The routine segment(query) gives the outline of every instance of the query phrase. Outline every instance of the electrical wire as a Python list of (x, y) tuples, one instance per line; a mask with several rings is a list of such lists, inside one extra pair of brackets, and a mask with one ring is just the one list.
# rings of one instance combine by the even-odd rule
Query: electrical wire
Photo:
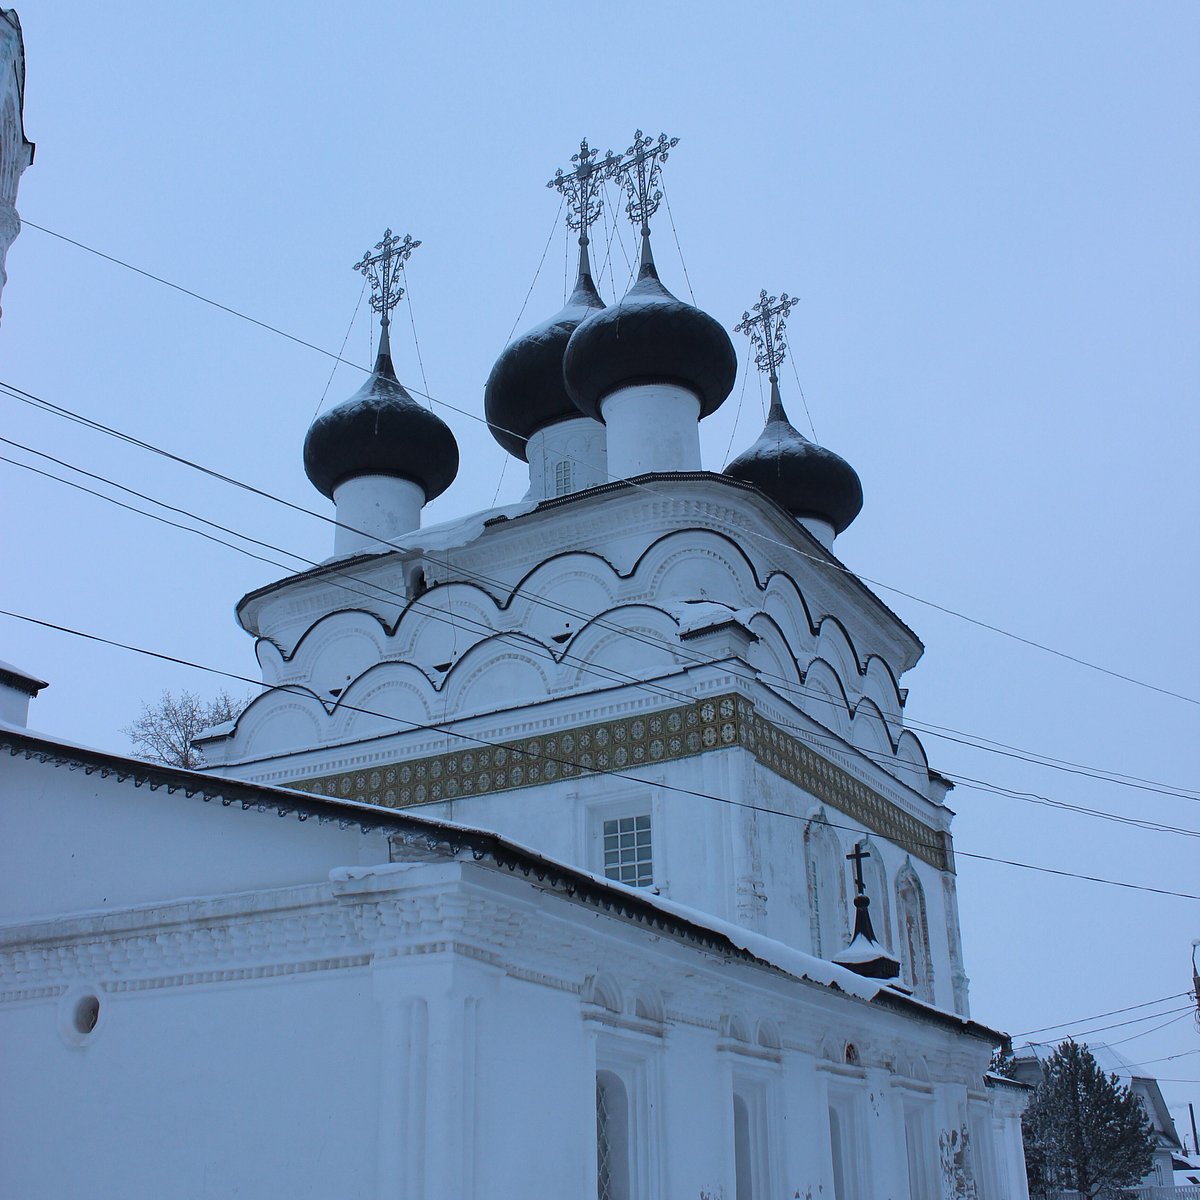
[[(994, 624), (865, 575), (859, 574), (825, 556), (808, 554), (757, 530), (746, 530), (745, 535), (760, 541), (779, 546), (794, 554), (810, 559), (829, 569), (842, 572), (856, 579), (1008, 639), (1110, 677), (1200, 707), (1200, 698), (1165, 688), (1005, 629)], [(332, 352), (205, 296), (57, 232), (23, 218), (23, 224), (125, 268), (281, 336), (295, 343), (340, 361)], [(407, 387), (411, 391), (432, 403), (486, 425), (486, 418), (458, 407), (413, 387)], [(662, 497), (654, 488), (636, 479), (619, 480)], [(349, 363), (357, 369), (367, 371), (360, 364)]]
[[(1173, 1018), (1179, 1014), (1190, 1012), (1193, 1006), (1189, 1004), (1170, 1009), (1159, 1011), (1122, 1021), (1090, 1029), (1080, 1030), (1067, 1034), (1057, 1035), (1054, 1039), (1030, 1043), (1034, 1045), (1049, 1045), (1066, 1040), (1082, 1041), (1099, 1033), (1142, 1023), (1166, 1016)], [(1118, 1043), (1105, 1043), (1111, 1045)]]
[[(691, 695), (669, 689), (652, 679), (632, 675), (564, 653), (558, 657), (538, 643), (522, 639), (522, 648), (556, 664), (568, 663), (610, 682), (629, 684), (665, 698), (689, 704), (694, 699)], [(194, 534), (277, 568), (286, 570), (290, 567), (195, 528), (167, 519), (31, 465), (0, 454), (0, 460), (111, 503), (121, 508), (180, 530)], [(1199, 831), (1109, 813), (1046, 798), (1026, 795), (993, 785), (975, 784), (976, 790), (1045, 804), (1077, 813), (1130, 824), (1148, 831), (1200, 837)], [(505, 637), (504, 633), (471, 619), (442, 613), (418, 600), (410, 603), (429, 619), (449, 625), (456, 631), (464, 626), (485, 636)], [(193, 514), (184, 514), (231, 535), (274, 550), (312, 566), (321, 565), (294, 552), (261, 541)], [(399, 596), (389, 589), (376, 588), (374, 594), (339, 582), (345, 578), (361, 584), (361, 579), (331, 571), (328, 580), (345, 591), (371, 601), (388, 596)], [(149, 502), (177, 512), (183, 511), (147, 495), (106, 480), (109, 484)], [(811, 742), (833, 744), (832, 739), (793, 725), (793, 730)], [(103, 478), (46, 455), (41, 456), (92, 478)], [(448, 691), (444, 695), (443, 723), (447, 718)], [(9, 439), (0, 437), (0, 443), (13, 444)], [(457, 655), (452, 647), (451, 660)]]
[(1178, 993), (1173, 993), (1163, 997), (1069, 1021), (1065, 1021), (1012, 1034), (1012, 1038), (1027, 1037), (1032, 1034), (1051, 1030), (1078, 1026), (1109, 1017), (1152, 1006), (1191, 994), (1185, 991)]
[[(215, 667), (9, 610), (0, 608), (0, 615), (135, 654), (187, 667), (261, 688), (262, 681)], [(762, 813), (820, 825), (861, 835), (862, 829), (816, 817), (808, 817), (765, 805), (752, 804), (611, 768), (585, 768), (590, 775), (618, 778), (633, 783)], [(1077, 879), (1144, 893), (1200, 901), (1200, 895), (994, 856), (955, 848), (955, 856), (994, 863), (1054, 876)], [(411, 731), (448, 733), (457, 738), (493, 749), (501, 748), (496, 742), (439, 724), (419, 724), (388, 714), (347, 704), (338, 704), (342, 708), (408, 727)], [(577, 762), (539, 751), (506, 748), (516, 755), (576, 768)], [(310, 690), (294, 685), (281, 685), (274, 690), (313, 696)], [(873, 836), (904, 849), (896, 840), (874, 831)], [(930, 851), (943, 849), (941, 843), (918, 843)]]
[[(969, 747), (1065, 772), (1137, 789), (1200, 802), (1200, 798), (1179, 789), (1130, 776), (1039, 755), (974, 735), (928, 723), (909, 721), (906, 727), (928, 735)], [(190, 460), (181, 458), (150, 444), (73, 413), (7, 384), (0, 383), (0, 388), (20, 399), (27, 396), (39, 406), (70, 418), (151, 451), (295, 510), (365, 536), (363, 531), (344, 525), (324, 515), (282, 499), (242, 481), (214, 471)], [(768, 672), (760, 672), (760, 676), (779, 685), (776, 690), (786, 695), (801, 694), (804, 700), (836, 705), (831, 698), (815, 693), (802, 683), (798, 690), (793, 680)], [(623, 627), (597, 621), (598, 626), (656, 648), (668, 648), (673, 653), (686, 659), (687, 653), (659, 638), (649, 637)], [(50, 460), (61, 466), (127, 491), (132, 491), (106, 477), (95, 474), (17, 442), (0, 437), (0, 441)], [(523, 593), (531, 599), (565, 615), (584, 621), (592, 620), (592, 614), (550, 601), (533, 593)], [(243, 534), (224, 526), (216, 526), (222, 531), (315, 566), (321, 565), (313, 560)], [(508, 589), (503, 581), (458, 567), (458, 571), (477, 583)], [(999, 789), (997, 794), (1053, 805), (1062, 803), (1028, 793), (1018, 793), (1010, 789)], [(189, 510), (170, 505), (138, 492), (132, 492), (139, 498), (184, 515), (192, 515)], [(962, 777), (967, 784), (983, 790), (994, 787), (987, 782)], [(424, 557), (433, 564), (449, 568), (450, 564), (426, 552)], [(706, 665), (707, 659), (690, 656), (695, 665)], [(407, 598), (393, 591), (392, 596), (403, 603)], [(869, 757), (873, 757), (868, 750), (858, 748)], [(1097, 810), (1091, 810), (1097, 815), (1106, 815)], [(276, 563), (287, 571), (292, 569)], [(1175, 829), (1176, 832), (1194, 832)], [(1109, 819), (1124, 819), (1116, 816)]]
[(1174, 1016), (1160, 1025), (1115, 1041), (1111, 1041), (1104, 1043), (1110, 1048), (1155, 1033), (1162, 1029), (1175, 1024), (1190, 1017), (1194, 1007), (1188, 1005), (1179, 1016)]
[[(652, 679), (633, 676), (615, 669), (574, 657), (567, 652), (558, 657), (538, 643), (522, 639), (522, 648), (543, 657), (556, 664), (567, 662), (607, 681), (628, 684), (678, 702), (689, 703), (694, 699), (688, 694), (670, 689)], [(112, 503), (119, 507), (178, 529), (193, 533), (262, 562), (287, 570), (287, 565), (271, 560), (197, 529), (166, 519), (25, 463), (0, 455), (0, 461), (6, 462)], [(1151, 831), (1200, 837), (1200, 832), (1134, 818), (1125, 818), (1105, 812), (1013, 792), (1009, 789), (980, 785), (977, 790), (1041, 802), (1085, 815), (1120, 821)], [(178, 509), (143, 493), (108, 480), (103, 481), (148, 502), (191, 517), (221, 531), (312, 565), (319, 565), (303, 556)], [(452, 610), (446, 615), (418, 600), (411, 606), (420, 609), (427, 618), (449, 625), (457, 632), (463, 625), (485, 636), (504, 636), (483, 623), (456, 617)], [(361, 585), (361, 579), (331, 571), (329, 581), (351, 594), (373, 601), (381, 597), (340, 582), (344, 578)], [(793, 725), (793, 729), (801, 736), (824, 749), (834, 746), (834, 740)], [(104, 478), (38, 451), (29, 450), (40, 456), (93, 479)], [(367, 584), (378, 593), (404, 600), (398, 593)], [(449, 692), (444, 691), (443, 723), (447, 720)], [(20, 445), (1, 437), (0, 442)], [(452, 647), (451, 661), (456, 657)]]

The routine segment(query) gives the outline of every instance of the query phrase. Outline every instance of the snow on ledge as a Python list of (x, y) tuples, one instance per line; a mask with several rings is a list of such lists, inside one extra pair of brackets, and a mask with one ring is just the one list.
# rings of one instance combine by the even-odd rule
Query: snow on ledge
[[(866, 1001), (871, 1001), (886, 987), (886, 981), (866, 978), (836, 964), (796, 949), (776, 940), (738, 926), (701, 911), (665, 898), (648, 889), (631, 887), (602, 875), (548, 859), (537, 850), (506, 839), (501, 839), (509, 848), (521, 850), (556, 866), (565, 872), (586, 878), (600, 888), (624, 893), (640, 902), (687, 923), (723, 937), (733, 945), (791, 977), (833, 988)], [(361, 882), (376, 876), (394, 875), (429, 864), (407, 863), (389, 863), (377, 865), (334, 868), (329, 877), (333, 883)], [(472, 832), (487, 832), (449, 822), (436, 822)]]

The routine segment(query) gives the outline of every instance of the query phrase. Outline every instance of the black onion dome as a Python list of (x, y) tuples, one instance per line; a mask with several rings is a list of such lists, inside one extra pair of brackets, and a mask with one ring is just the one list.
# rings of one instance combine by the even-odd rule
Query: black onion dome
[(561, 421), (579, 417), (580, 413), (568, 394), (563, 381), (563, 358), (569, 339), (578, 325), (593, 313), (605, 307), (589, 274), (581, 273), (566, 306), (555, 316), (521, 335), (507, 346), (495, 363), (486, 383), (484, 395), (485, 415), (494, 438), (509, 453), (527, 462), (527, 439), (536, 432)]
[(312, 484), (330, 499), (336, 487), (349, 478), (366, 475), (383, 475), (403, 478), (421, 486), (428, 502), (445, 491), (456, 477), (460, 456), (454, 434), (442, 420), (415, 400), (397, 380), (384, 331), (373, 374), (354, 395), (317, 417), (308, 430), (303, 449), (304, 468)]
[(713, 317), (673, 296), (660, 282), (653, 261), (643, 261), (638, 280), (621, 301), (583, 321), (571, 336), (562, 365), (566, 388), (578, 408), (587, 415), (600, 420), (600, 403), (619, 388), (644, 383), (674, 383), (693, 391), (700, 399), (700, 418), (715, 412), (732, 390), (736, 374), (736, 356), (727, 332)]
[(754, 444), (727, 465), (725, 474), (757, 487), (797, 517), (815, 518), (829, 523), (839, 535), (859, 514), (863, 503), (862, 483), (853, 468), (839, 455), (807, 439), (790, 424), (782, 405), (777, 384), (773, 382), (771, 405), (765, 429)]

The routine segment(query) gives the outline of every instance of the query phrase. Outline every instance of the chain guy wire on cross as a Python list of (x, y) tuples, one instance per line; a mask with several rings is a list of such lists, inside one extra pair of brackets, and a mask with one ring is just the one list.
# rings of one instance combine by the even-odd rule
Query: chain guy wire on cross
[(761, 290), (759, 299), (753, 306), (753, 314), (746, 310), (734, 331), (746, 334), (750, 338), (755, 350), (755, 362), (759, 370), (767, 373), (771, 384), (778, 384), (778, 368), (786, 358), (786, 318), (799, 299), (791, 297), (785, 292), (778, 297), (768, 295), (767, 291)]
[(421, 243), (407, 234), (401, 239), (393, 235), (388, 227), (381, 241), (374, 246), (374, 254), (369, 249), (353, 268), (365, 276), (370, 283), (371, 291), (370, 304), (372, 309), (380, 314), (382, 330), (386, 332), (390, 324), (390, 314), (406, 292), (402, 282), (404, 265)]

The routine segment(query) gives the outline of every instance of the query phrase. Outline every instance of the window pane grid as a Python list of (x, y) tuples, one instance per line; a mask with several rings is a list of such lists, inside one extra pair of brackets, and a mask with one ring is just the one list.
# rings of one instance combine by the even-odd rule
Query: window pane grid
[(598, 1200), (612, 1200), (611, 1153), (608, 1128), (609, 1116), (607, 1109), (607, 1100), (603, 1083), (597, 1079), (596, 1100), (597, 1126), (597, 1192)]
[(635, 887), (647, 887), (653, 884), (651, 828), (648, 814), (603, 821), (604, 872), (607, 877)]

